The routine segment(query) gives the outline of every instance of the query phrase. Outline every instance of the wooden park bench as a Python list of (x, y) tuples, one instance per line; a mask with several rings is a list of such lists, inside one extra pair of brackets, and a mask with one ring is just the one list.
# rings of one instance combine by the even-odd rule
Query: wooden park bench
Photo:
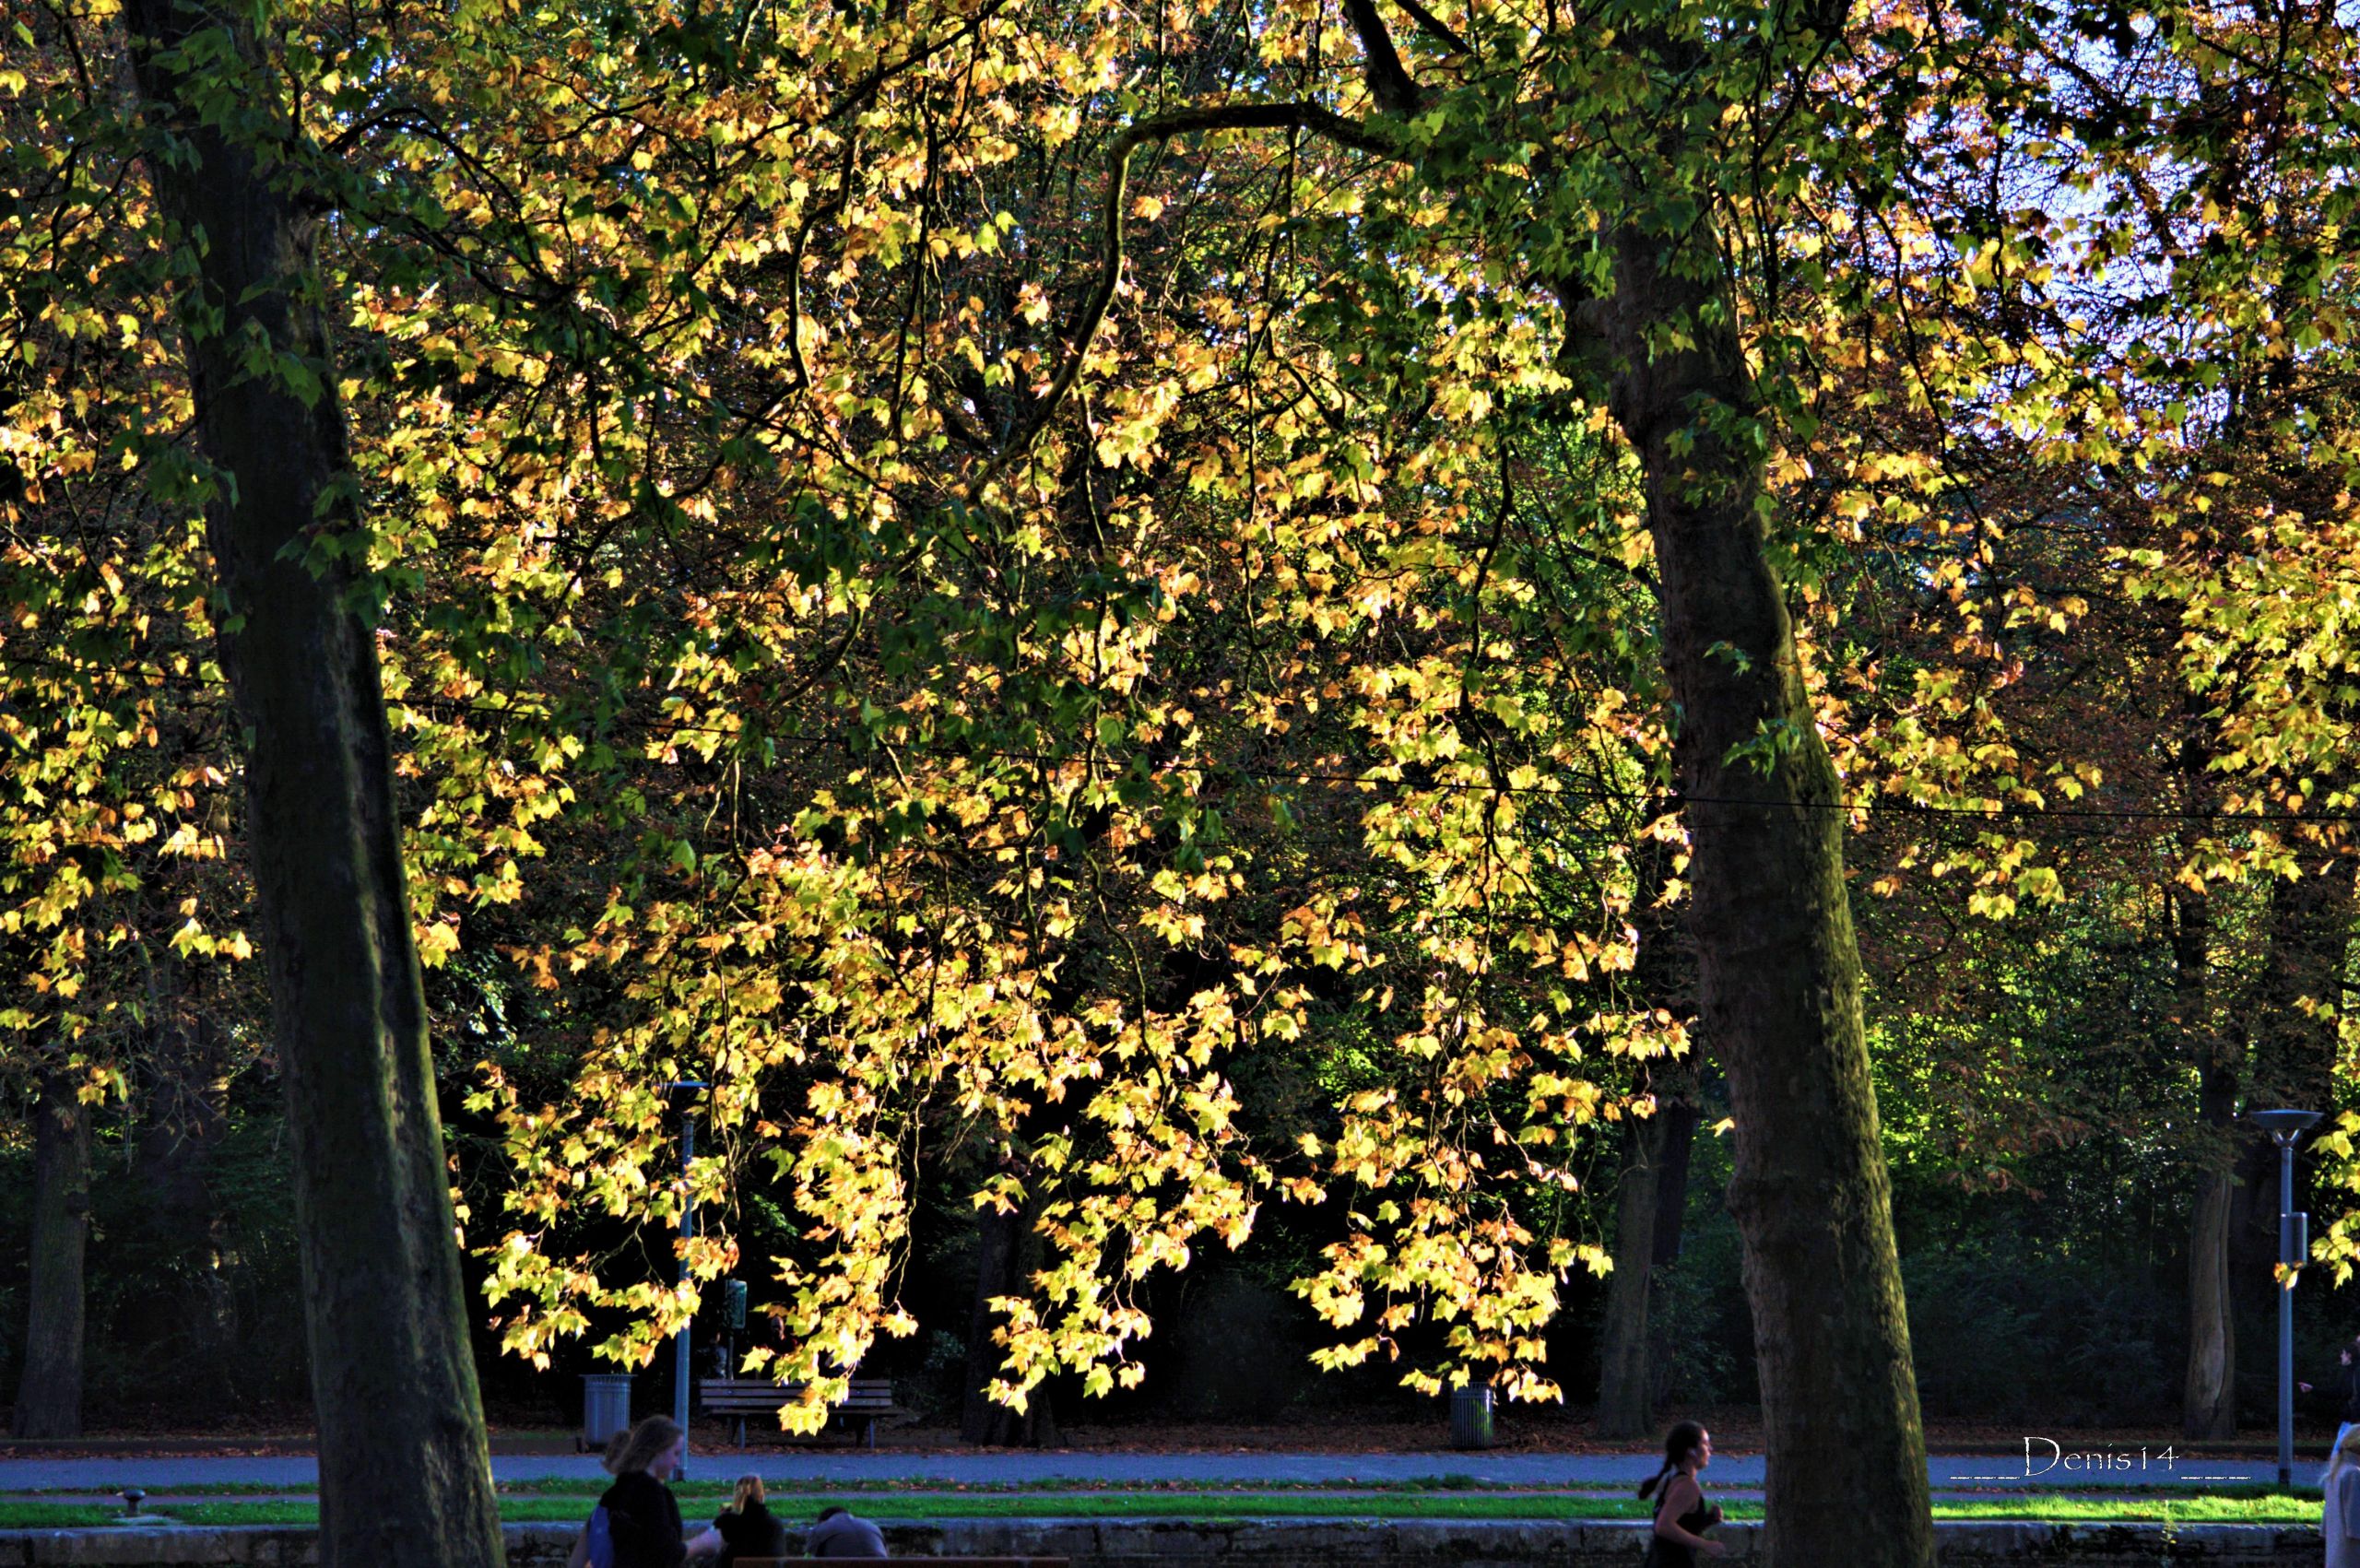
[[(899, 1568), (1068, 1568), (1069, 1559), (1056, 1557), (895, 1557), (888, 1560)], [(735, 1560), (738, 1568), (800, 1568), (817, 1560), (804, 1557), (756, 1558), (740, 1557)]]
[[(803, 1384), (781, 1384), (761, 1377), (708, 1377), (696, 1380), (700, 1400), (707, 1413), (730, 1416), (734, 1422), (734, 1441), (741, 1451), (745, 1448), (748, 1415), (775, 1416), (782, 1406), (801, 1398)], [(890, 1379), (851, 1379), (846, 1397), (831, 1409), (830, 1422), (860, 1427), (864, 1445), (873, 1448), (877, 1418), (902, 1413), (894, 1404)]]

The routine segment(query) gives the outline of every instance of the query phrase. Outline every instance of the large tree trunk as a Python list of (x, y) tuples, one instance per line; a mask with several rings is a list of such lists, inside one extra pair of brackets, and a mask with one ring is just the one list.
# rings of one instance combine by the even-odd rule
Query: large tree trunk
[(991, 1338), (994, 1313), (989, 1303), (994, 1297), (1012, 1293), (1016, 1283), (1014, 1262), (1021, 1215), (985, 1209), (977, 1212), (977, 1276), (971, 1306), (963, 1369), (962, 1437), (970, 1444), (994, 1445), (1010, 1444), (1015, 1413), (993, 1402), (985, 1393), (986, 1385), (997, 1374), (999, 1359)]
[[(274, 145), (270, 166), (219, 128), (223, 103), (259, 117), (273, 98), (246, 9), (167, 0), (129, 0), (135, 65), (159, 149), (148, 162), (161, 210), (189, 239), (198, 274), (181, 307), (203, 451), (222, 473), (207, 520), (218, 585), (221, 660), (247, 739), (245, 763), (256, 922), (271, 983), (275, 1043), (288, 1094), (307, 1331), (319, 1430), (322, 1559), (331, 1568), (429, 1562), (453, 1568), (496, 1568), (504, 1562), (466, 1316), (400, 845), (375, 641), (345, 556), (317, 573), (301, 559), (315, 532), (348, 533), (359, 524), (332, 349), (316, 295), (310, 213), (289, 187), (289, 148)], [(232, 119), (259, 138), (285, 129)]]
[[(2267, 1349), (2274, 1344), (2277, 1290), (2274, 1275), (2278, 1248), (2278, 1151), (2267, 1136), (2252, 1136), (2256, 1129), (2247, 1129), (2235, 1144), (2224, 1223), (2224, 1251), (2227, 1297), (2231, 1313), (2231, 1343), (2245, 1348), (2249, 1362), (2255, 1346)], [(2257, 1106), (2282, 1102), (2274, 1097), (2264, 1097), (2258, 1086), (2248, 1091), (2248, 1103)], [(2298, 1207), (2306, 1162), (2297, 1159)], [(2274, 1359), (2266, 1370), (2274, 1385)]]
[(1575, 283), (1560, 289), (1574, 322), (1572, 349), (1609, 378), (1611, 412), (1640, 457), (1664, 610), (1663, 655), (1680, 722), (1676, 756), (1692, 848), (1691, 925), (1697, 952), (1701, 1027), (1727, 1079), (1736, 1132), (1729, 1208), (1740, 1227), (1764, 1411), (1766, 1557), (1781, 1568), (1835, 1563), (1926, 1568), (1935, 1561), (1923, 1440), (1861, 1013), (1859, 965), (1845, 880), (1841, 796), (1805, 690), (1784, 593), (1767, 557), (1761, 504), (1767, 494), (1754, 433), (1763, 416), (1722, 290), (1720, 259), (1707, 225), (1666, 237), (1627, 222), (1613, 237), (1614, 294), (1594, 301)]
[(12, 1435), (20, 1439), (78, 1437), (82, 1432), (85, 1311), (84, 1272), (90, 1208), (91, 1135), (89, 1110), (77, 1097), (77, 1080), (63, 1072), (45, 1075), (35, 1114), (34, 1170), (26, 1354), (13, 1410)]

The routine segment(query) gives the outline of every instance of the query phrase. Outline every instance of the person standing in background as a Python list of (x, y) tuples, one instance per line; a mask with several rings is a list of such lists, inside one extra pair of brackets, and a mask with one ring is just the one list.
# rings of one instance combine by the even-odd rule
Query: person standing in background
[(631, 1428), (613, 1466), (618, 1477), (599, 1501), (608, 1515), (616, 1568), (679, 1568), (689, 1555), (678, 1505), (667, 1483), (678, 1468), (685, 1452), (685, 1434), (668, 1417), (650, 1415)]

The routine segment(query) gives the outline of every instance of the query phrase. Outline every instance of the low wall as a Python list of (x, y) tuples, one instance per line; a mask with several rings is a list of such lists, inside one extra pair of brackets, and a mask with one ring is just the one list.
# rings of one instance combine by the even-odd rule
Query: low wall
[[(1068, 1557), (1077, 1568), (1145, 1568), (1150, 1562), (1193, 1568), (1635, 1568), (1644, 1551), (1644, 1526), (1634, 1523), (1287, 1519), (1222, 1520), (966, 1520), (887, 1526), (888, 1543), (896, 1555)], [(2147, 1568), (2187, 1562), (2216, 1568), (2318, 1568), (2323, 1554), (2317, 1528), (2243, 1525), (2103, 1526), (2000, 1523), (1937, 1523), (1941, 1568), (2034, 1568), (2051, 1563), (2081, 1568)], [(189, 1564), (317, 1564), (316, 1533), (295, 1527), (179, 1527), (0, 1531), (0, 1568), (53, 1563), (148, 1568)], [(561, 1568), (576, 1531), (571, 1525), (512, 1525), (505, 1528), (510, 1568)], [(1716, 1532), (1729, 1547), (1723, 1562), (1742, 1562), (1756, 1556), (1756, 1527), (1731, 1524)]]

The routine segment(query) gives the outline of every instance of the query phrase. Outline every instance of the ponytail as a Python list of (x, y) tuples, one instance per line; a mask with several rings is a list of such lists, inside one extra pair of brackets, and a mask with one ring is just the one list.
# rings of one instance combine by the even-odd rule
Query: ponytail
[(1640, 1485), (1636, 1494), (1642, 1499), (1649, 1498), (1667, 1479), (1677, 1471), (1682, 1462), (1701, 1447), (1705, 1433), (1700, 1423), (1691, 1421), (1676, 1423), (1667, 1433), (1662, 1465), (1658, 1473)]

